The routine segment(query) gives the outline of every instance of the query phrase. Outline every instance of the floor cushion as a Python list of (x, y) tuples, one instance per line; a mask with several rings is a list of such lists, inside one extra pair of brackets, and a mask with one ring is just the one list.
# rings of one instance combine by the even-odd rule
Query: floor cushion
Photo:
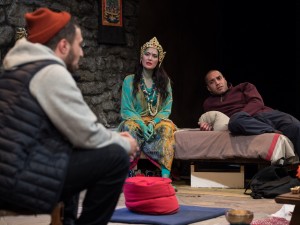
[(158, 215), (167, 214), (172, 214), (177, 212), (179, 208), (178, 200), (176, 196), (175, 191), (171, 184), (172, 180), (168, 178), (156, 177), (141, 177), (130, 177), (126, 179), (123, 189), (125, 200), (125, 204), (128, 209), (134, 212), (146, 214)]

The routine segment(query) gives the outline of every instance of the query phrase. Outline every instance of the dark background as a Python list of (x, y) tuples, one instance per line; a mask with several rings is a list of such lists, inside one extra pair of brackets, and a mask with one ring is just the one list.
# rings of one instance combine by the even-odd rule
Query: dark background
[(202, 104), (208, 93), (202, 78), (211, 69), (218, 69), (224, 74), (228, 81), (235, 85), (241, 82), (249, 82), (254, 83), (264, 99), (265, 104), (271, 107), (291, 114), (300, 120), (299, 40), (298, 32), (299, 28), (299, 1), (261, 1), (257, 0), (247, 1), (208, 0), (202, 1), (140, 0), (140, 18), (139, 23), (140, 45), (156, 36), (167, 53), (163, 64), (173, 83), (173, 96), (174, 100), (171, 118), (178, 127), (197, 127), (197, 121), (202, 112)]

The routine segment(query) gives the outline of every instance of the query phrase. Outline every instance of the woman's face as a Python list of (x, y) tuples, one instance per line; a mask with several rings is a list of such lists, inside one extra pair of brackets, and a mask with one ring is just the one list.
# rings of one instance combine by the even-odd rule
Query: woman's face
[(141, 61), (144, 68), (149, 70), (153, 69), (157, 66), (158, 62), (158, 50), (155, 48), (150, 48), (152, 47), (148, 48), (147, 48), (142, 56), (142, 57)]

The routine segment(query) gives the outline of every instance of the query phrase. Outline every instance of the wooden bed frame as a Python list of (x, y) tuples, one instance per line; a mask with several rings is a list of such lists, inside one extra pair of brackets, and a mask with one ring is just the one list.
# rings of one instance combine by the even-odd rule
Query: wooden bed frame
[[(190, 164), (191, 166), (197, 163), (209, 163), (213, 164), (215, 163), (243, 165), (253, 164), (257, 165), (257, 169), (262, 168), (272, 164), (289, 165), (293, 164), (293, 162), (298, 161), (298, 157), (295, 155), (293, 145), (289, 139), (283, 135), (275, 133), (267, 133), (259, 135), (251, 135), (247, 136), (239, 135), (231, 135), (229, 131), (201, 131), (197, 128), (185, 128), (175, 132), (175, 150), (174, 161), (183, 161)], [(140, 159), (147, 159), (142, 152)]]
[[(201, 181), (201, 173), (198, 173), (196, 165), (202, 162), (204, 164), (233, 164), (241, 166), (243, 168), (241, 173), (245, 173), (244, 165), (251, 164), (256, 164), (258, 169), (273, 164), (278, 164), (283, 165), (292, 163), (298, 159), (295, 155), (293, 145), (289, 139), (283, 135), (275, 133), (267, 133), (259, 135), (251, 135), (247, 136), (239, 135), (233, 135), (228, 131), (201, 131), (198, 129), (181, 129), (175, 133), (175, 160), (185, 161), (190, 163), (191, 167), (191, 183), (197, 179), (198, 174)], [(220, 177), (229, 175), (227, 172), (218, 171)], [(216, 175), (209, 172), (209, 176), (205, 178), (207, 179)], [(234, 177), (235, 173), (231, 173)], [(217, 172), (213, 170), (211, 172)], [(197, 186), (199, 184), (193, 184)]]
[(292, 162), (296, 160), (293, 145), (287, 137), (283, 135), (275, 133), (266, 133), (258, 135), (233, 135), (227, 131), (201, 131), (198, 129), (183, 129), (175, 132), (175, 158), (183, 160), (195, 160), (197, 161), (202, 160), (217, 161), (215, 160), (246, 163), (252, 161), (256, 161), (261, 162), (266, 161), (272, 164), (278, 164)]

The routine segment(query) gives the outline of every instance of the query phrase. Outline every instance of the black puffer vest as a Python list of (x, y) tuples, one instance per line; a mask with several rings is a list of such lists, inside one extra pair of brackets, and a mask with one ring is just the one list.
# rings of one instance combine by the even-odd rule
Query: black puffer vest
[(66, 173), (69, 159), (71, 152), (71, 145), (58, 131), (53, 125), (43, 110), (30, 93), (29, 88), (30, 81), (37, 71), (49, 64), (58, 63), (53, 61), (39, 61), (37, 62), (23, 65), (15, 70), (11, 71), (5, 71), (0, 78), (0, 202), (6, 202), (16, 208), (25, 208), (37, 213), (50, 213), (59, 199)]

